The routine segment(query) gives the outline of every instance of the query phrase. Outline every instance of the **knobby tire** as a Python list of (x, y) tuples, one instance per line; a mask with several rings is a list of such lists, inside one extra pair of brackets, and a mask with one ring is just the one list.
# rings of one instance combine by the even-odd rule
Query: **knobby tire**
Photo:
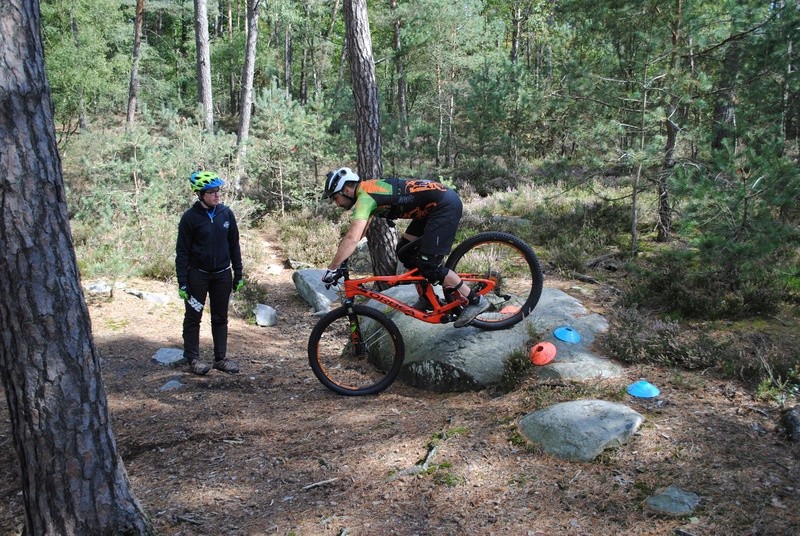
[[(311, 332), (308, 345), (309, 364), (315, 375), (321, 383), (338, 394), (352, 396), (369, 395), (381, 392), (394, 382), (404, 362), (404, 343), (398, 327), (384, 313), (365, 305), (353, 305), (349, 308), (343, 306), (336, 308), (321, 318)], [(355, 321), (362, 338), (362, 348), (358, 350), (350, 334)]]
[(487, 297), (492, 305), (488, 311), (479, 316), (469, 324), (484, 330), (499, 330), (511, 327), (530, 314), (537, 304), (541, 296), (543, 285), (543, 276), (540, 264), (532, 248), (519, 238), (509, 233), (491, 231), (477, 234), (461, 242), (452, 252), (444, 265), (457, 273), (472, 273), (481, 278), (493, 278), (496, 282), (495, 291), (488, 293)]

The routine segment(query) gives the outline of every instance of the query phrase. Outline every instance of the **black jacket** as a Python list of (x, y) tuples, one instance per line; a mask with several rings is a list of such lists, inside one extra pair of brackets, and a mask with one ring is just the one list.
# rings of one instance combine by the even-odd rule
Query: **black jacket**
[(190, 268), (197, 269), (212, 273), (224, 270), (232, 265), (234, 281), (241, 279), (243, 270), (238, 228), (235, 217), (230, 208), (220, 203), (211, 218), (208, 211), (198, 201), (183, 214), (179, 223), (176, 250), (176, 274), (180, 288), (188, 283), (188, 272)]

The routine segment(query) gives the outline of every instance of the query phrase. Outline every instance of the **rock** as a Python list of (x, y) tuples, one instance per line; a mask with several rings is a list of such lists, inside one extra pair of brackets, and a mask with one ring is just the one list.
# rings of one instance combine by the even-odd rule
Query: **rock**
[(800, 442), (800, 406), (796, 406), (785, 413), (784, 418), (789, 438), (794, 442)]
[(159, 389), (161, 391), (168, 391), (175, 390), (179, 389), (184, 386), (184, 384), (177, 380), (170, 380)]
[[(406, 353), (405, 362), (400, 374), (400, 380), (419, 388), (440, 392), (475, 390), (494, 385), (501, 381), (508, 358), (516, 350), (527, 352), (532, 332), (548, 334), (545, 339), (556, 344), (558, 355), (549, 365), (536, 368), (535, 373), (542, 378), (569, 379), (584, 379), (618, 377), (622, 372), (622, 367), (601, 356), (595, 354), (589, 349), (597, 334), (608, 329), (607, 321), (600, 315), (589, 313), (578, 300), (557, 289), (545, 288), (538, 305), (527, 319), (506, 330), (486, 331), (473, 327), (456, 329), (450, 324), (429, 324), (405, 315), (377, 302), (368, 303), (388, 315), (397, 325), (403, 336)], [(292, 275), (300, 297), (313, 306), (317, 315), (323, 315), (333, 306), (338, 306), (341, 298), (334, 289), (326, 290), (321, 281), (324, 270), (299, 270)], [(581, 341), (574, 344), (556, 340), (552, 333), (553, 329), (566, 323), (581, 333)], [(385, 293), (407, 304), (414, 303), (418, 297), (412, 284), (388, 289)]]
[[(544, 334), (541, 341), (554, 343), (557, 353), (555, 360), (546, 366), (534, 368), (534, 373), (541, 379), (562, 379), (577, 380), (620, 377), (624, 369), (607, 358), (592, 351), (591, 346), (597, 335), (608, 331), (608, 323), (602, 315), (591, 313), (583, 306), (579, 300), (557, 289), (545, 288), (539, 301), (531, 316), (537, 332)], [(561, 326), (570, 326), (580, 335), (580, 341), (576, 343), (563, 342), (554, 337), (553, 330)]]
[(606, 449), (619, 446), (625, 443), (640, 426), (645, 419), (642, 415), (622, 404), (596, 400), (579, 400), (554, 405), (527, 415), (520, 420), (520, 428), (524, 435), (534, 442), (540, 444), (546, 452), (564, 459), (574, 461), (591, 461)]
[(184, 357), (182, 349), (168, 348), (161, 348), (153, 355), (152, 359), (155, 363), (166, 366), (175, 367), (185, 364), (186, 360)]
[(94, 295), (103, 295), (112, 296), (112, 288), (109, 284), (104, 281), (98, 281), (96, 282), (90, 283), (84, 286), (87, 293)]
[(325, 270), (315, 269), (302, 269), (294, 272), (292, 277), (296, 288), (301, 298), (312, 306), (315, 312), (327, 312), (333, 307), (339, 306), (340, 301), (340, 294), (333, 287), (327, 290), (321, 280)]
[(277, 322), (277, 313), (275, 309), (267, 305), (262, 304), (258, 304), (254, 310), (257, 325), (265, 327), (274, 326)]
[(288, 259), (284, 262), (284, 266), (289, 269), (295, 270), (308, 269), (312, 269), (315, 267), (311, 264), (306, 262), (298, 261), (292, 259)]
[(125, 289), (125, 292), (140, 298), (144, 300), (162, 305), (166, 305), (170, 303), (171, 299), (170, 297), (162, 294), (152, 293), (139, 290), (135, 289)]
[(684, 516), (691, 515), (699, 504), (701, 498), (696, 494), (691, 492), (687, 492), (673, 485), (666, 488), (658, 490), (656, 494), (647, 498), (645, 502), (648, 509), (655, 512), (672, 516)]
[[(456, 329), (450, 324), (428, 324), (402, 314), (384, 305), (373, 301), (368, 304), (387, 314), (397, 325), (403, 335), (406, 353), (405, 362), (400, 375), (401, 380), (415, 387), (440, 392), (474, 390), (497, 384), (502, 378), (507, 360), (514, 349), (527, 352), (531, 331), (550, 334), (546, 339), (557, 346), (557, 356), (551, 363), (533, 370), (538, 377), (560, 379), (582, 379), (618, 377), (622, 374), (622, 367), (603, 357), (593, 353), (589, 348), (597, 333), (607, 329), (607, 323), (602, 316), (588, 313), (580, 302), (559, 290), (545, 288), (537, 306), (527, 319), (506, 330), (484, 331), (474, 327)], [(581, 343), (573, 344), (557, 340), (552, 335), (553, 328), (569, 323), (581, 333)], [(402, 286), (387, 290), (386, 294), (408, 304), (415, 302), (418, 297), (413, 286)]]

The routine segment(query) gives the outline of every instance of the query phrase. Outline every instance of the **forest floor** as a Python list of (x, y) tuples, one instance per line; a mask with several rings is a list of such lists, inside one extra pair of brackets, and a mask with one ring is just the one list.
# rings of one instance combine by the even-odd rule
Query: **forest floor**
[[(278, 326), (265, 328), (244, 320), (243, 306), (234, 300), (228, 354), (240, 363), (242, 373), (230, 376), (216, 371), (202, 378), (155, 364), (151, 358), (159, 348), (181, 348), (182, 304), (156, 305), (117, 290), (111, 300), (90, 300), (90, 313), (118, 446), (135, 493), (160, 535), (454, 535), (458, 534), (537, 535), (791, 535), (800, 531), (800, 446), (789, 442), (781, 425), (781, 408), (757, 401), (740, 385), (711, 373), (649, 367), (628, 367), (623, 378), (577, 384), (545, 383), (528, 376), (511, 392), (430, 393), (396, 383), (383, 394), (370, 397), (340, 397), (325, 389), (314, 377), (307, 364), (306, 340), (316, 319), (297, 295), (280, 251), (270, 249), (260, 270), (247, 269), (252, 284), (264, 285), (269, 304), (278, 311)], [(628, 444), (605, 453), (591, 463), (569, 462), (550, 456), (523, 440), (516, 426), (521, 416), (559, 401), (591, 397), (599, 391), (620, 393), (617, 399), (643, 414), (646, 420)], [(7, 410), (3, 404), (0, 416), (0, 535), (19, 534), (23, 521), (22, 499)], [(647, 511), (645, 498), (669, 484), (699, 494), (701, 501), (692, 518), (670, 518)], [(643, 376), (663, 391), (656, 401), (640, 401), (624, 395), (624, 387)], [(174, 286), (152, 281), (126, 281), (127, 286), (173, 296)], [(603, 303), (592, 298), (592, 285), (582, 284), (581, 300), (592, 310), (603, 313)], [(209, 361), (212, 341), (206, 317), (200, 346)], [(570, 291), (576, 283), (548, 278), (545, 284)], [(178, 390), (160, 390), (172, 378), (185, 384)], [(428, 471), (413, 470), (427, 456)]]

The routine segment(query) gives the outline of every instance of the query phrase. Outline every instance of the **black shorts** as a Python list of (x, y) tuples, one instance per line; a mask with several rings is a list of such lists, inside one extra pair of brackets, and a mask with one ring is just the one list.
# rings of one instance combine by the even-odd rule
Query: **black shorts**
[(456, 236), (458, 225), (462, 216), (463, 207), (459, 196), (452, 190), (448, 189), (442, 196), (440, 200), (425, 219), (412, 220), (404, 233), (417, 237), (421, 237), (421, 245), (420, 250), (421, 254), (438, 255), (445, 255), (449, 254)]

